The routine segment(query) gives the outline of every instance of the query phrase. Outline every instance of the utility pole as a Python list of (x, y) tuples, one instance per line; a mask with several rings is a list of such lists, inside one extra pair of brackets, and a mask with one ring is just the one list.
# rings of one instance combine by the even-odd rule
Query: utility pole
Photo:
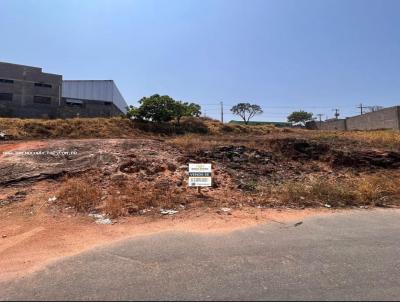
[(362, 105), (364, 104), (361, 103), (360, 104), (357, 108), (361, 109), (360, 110), (361, 115), (363, 115), (363, 109), (367, 107)]
[(335, 113), (334, 115), (337, 120), (340, 114), (339, 113), (339, 109), (337, 108), (332, 110), (336, 112)]
[(322, 125), (322, 116), (325, 115), (320, 113), (316, 115), (319, 117), (319, 124), (317, 128), (317, 129), (321, 129)]
[(220, 102), (221, 108), (221, 123), (224, 123), (223, 108), (223, 102), (222, 101)]

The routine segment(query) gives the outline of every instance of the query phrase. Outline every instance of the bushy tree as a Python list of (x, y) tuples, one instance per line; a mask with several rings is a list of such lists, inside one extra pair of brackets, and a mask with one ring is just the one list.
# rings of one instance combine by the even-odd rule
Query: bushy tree
[(156, 94), (149, 97), (143, 97), (139, 102), (140, 106), (138, 107), (130, 106), (127, 113), (127, 117), (132, 118), (157, 122), (168, 122), (176, 118), (178, 125), (183, 116), (201, 116), (201, 109), (200, 105), (194, 103), (190, 103), (180, 101), (176, 101), (170, 97), (166, 95), (162, 96)]
[(290, 122), (293, 124), (300, 124), (304, 126), (306, 123), (313, 120), (313, 113), (302, 111), (304, 110), (299, 110), (301, 111), (296, 111), (291, 113), (287, 118), (288, 122)]
[(201, 115), (201, 106), (197, 104), (193, 103), (187, 104), (189, 103), (185, 103), (188, 105), (186, 105), (187, 107), (186, 116), (200, 117)]
[(179, 126), (181, 118), (185, 116), (192, 116), (199, 117), (201, 114), (201, 109), (200, 105), (193, 103), (188, 104), (190, 103), (180, 101), (176, 101), (175, 103), (175, 107), (174, 111), (176, 120), (177, 120), (177, 123)]
[(126, 117), (130, 118), (128, 119), (136, 118), (138, 115), (138, 108), (131, 105), (126, 108), (127, 110)]
[(253, 117), (258, 114), (262, 114), (264, 112), (263, 111), (259, 105), (252, 104), (248, 103), (239, 103), (231, 108), (231, 112), (236, 115), (240, 116), (244, 121), (246, 125), (248, 124), (249, 120)]

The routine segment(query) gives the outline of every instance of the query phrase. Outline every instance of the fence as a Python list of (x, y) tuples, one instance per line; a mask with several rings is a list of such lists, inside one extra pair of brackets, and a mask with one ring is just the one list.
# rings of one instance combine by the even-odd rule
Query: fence
[(362, 115), (351, 117), (344, 119), (339, 119), (322, 122), (317, 122), (318, 129), (325, 130), (368, 130), (389, 129), (400, 130), (400, 106), (395, 106), (372, 112), (366, 113)]

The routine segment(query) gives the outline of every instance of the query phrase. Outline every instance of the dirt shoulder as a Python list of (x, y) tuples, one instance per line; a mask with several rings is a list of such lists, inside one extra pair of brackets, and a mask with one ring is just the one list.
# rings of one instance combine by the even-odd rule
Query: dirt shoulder
[(32, 187), (30, 196), (23, 202), (0, 208), (0, 281), (21, 277), (28, 273), (39, 269), (51, 262), (64, 257), (69, 256), (100, 246), (136, 236), (140, 236), (169, 231), (200, 232), (228, 232), (262, 223), (294, 224), (311, 215), (333, 213), (327, 209), (287, 210), (279, 210), (247, 208), (232, 211), (229, 215), (219, 214), (212, 208), (204, 209), (193, 209), (170, 216), (141, 216), (120, 218), (112, 225), (100, 225), (95, 223), (94, 219), (82, 214), (71, 215), (66, 213), (52, 212), (47, 208), (43, 206), (43, 201), (51, 195), (57, 184), (44, 181)]

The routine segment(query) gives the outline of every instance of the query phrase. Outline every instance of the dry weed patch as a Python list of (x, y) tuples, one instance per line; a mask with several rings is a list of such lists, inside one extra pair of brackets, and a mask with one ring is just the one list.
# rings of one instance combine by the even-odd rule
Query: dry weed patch
[(100, 201), (101, 195), (100, 191), (90, 183), (82, 179), (68, 179), (62, 186), (59, 193), (59, 197), (63, 203), (72, 207), (79, 212), (88, 212), (94, 209), (98, 205)]

